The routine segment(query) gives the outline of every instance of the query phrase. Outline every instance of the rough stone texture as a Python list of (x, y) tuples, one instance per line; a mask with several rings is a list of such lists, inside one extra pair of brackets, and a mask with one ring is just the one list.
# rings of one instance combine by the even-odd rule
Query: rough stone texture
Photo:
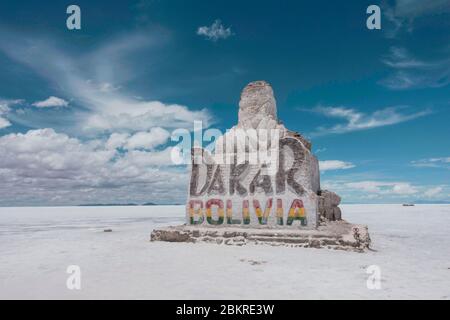
[(276, 101), (275, 100), (273, 91), (270, 85), (264, 81), (256, 81), (247, 85), (242, 92), (239, 104), (239, 125), (244, 128), (251, 128), (255, 129), (260, 128), (276, 128), (278, 125)]
[(248, 244), (260, 244), (276, 246), (285, 246), (309, 248), (324, 248), (359, 252), (363, 252), (369, 248), (371, 240), (366, 226), (350, 224), (344, 221), (337, 221), (326, 223), (313, 230), (301, 230), (268, 228), (218, 227), (205, 226), (199, 227), (183, 225), (153, 230), (150, 241), (188, 242), (194, 243), (201, 242), (205, 242), (223, 245), (235, 245), (240, 246)]
[(298, 133), (287, 129), (285, 127), (278, 119), (277, 114), (277, 106), (272, 87), (265, 81), (255, 81), (247, 85), (243, 90), (241, 94), (241, 98), (239, 104), (239, 109), (238, 124), (235, 128), (246, 129), (280, 129), (283, 133), (283, 137), (289, 136), (299, 139), (307, 149), (311, 151), (312, 143)]
[[(289, 130), (278, 120), (276, 101), (271, 87), (266, 81), (255, 81), (243, 88), (239, 105), (239, 122), (218, 139), (215, 144), (214, 152), (195, 147), (192, 151), (192, 168), (188, 202), (186, 209), (187, 225), (154, 230), (151, 236), (151, 241), (188, 242), (208, 242), (231, 245), (244, 245), (248, 243), (323, 248), (362, 251), (369, 247), (370, 241), (367, 226), (353, 225), (343, 220), (339, 205), (342, 199), (332, 191), (320, 190), (320, 177), (318, 159), (311, 153), (311, 143), (300, 134)], [(261, 144), (268, 155), (276, 155), (275, 165), (273, 158), (267, 164), (263, 161), (251, 162), (248, 158), (257, 153), (260, 157)]]
[[(283, 203), (283, 209), (286, 213), (295, 199), (300, 199), (305, 209), (307, 224), (301, 228), (315, 228), (318, 223), (318, 197), (317, 193), (320, 189), (320, 180), (318, 160), (311, 152), (311, 143), (298, 133), (289, 130), (278, 120), (276, 101), (271, 87), (266, 81), (257, 81), (249, 84), (243, 89), (239, 105), (239, 117), (238, 124), (230, 129), (216, 141), (214, 153), (210, 154), (206, 151), (199, 151), (198, 155), (208, 153), (207, 157), (214, 159), (216, 164), (221, 159), (237, 159), (244, 154), (248, 157), (252, 155), (253, 150), (260, 150), (261, 144), (261, 135), (267, 135), (267, 143), (268, 153), (277, 155), (277, 159), (267, 166), (261, 163), (256, 164), (239, 161), (235, 164), (226, 164), (214, 166), (204, 164), (201, 171), (199, 165), (193, 164), (192, 169), (189, 200), (199, 200), (205, 203), (213, 197), (217, 199), (230, 200), (235, 214), (241, 215), (244, 200), (249, 200), (251, 216), (254, 217), (254, 210), (251, 206), (256, 201), (262, 205), (262, 211), (269, 198), (274, 204), (279, 198)], [(275, 214), (271, 214), (267, 224), (277, 224)], [(229, 148), (230, 141), (234, 141), (234, 148)], [(257, 225), (258, 221), (252, 220), (250, 224)], [(187, 218), (189, 224), (189, 208), (187, 208)], [(205, 218), (202, 224), (209, 224)], [(278, 133), (276, 137), (272, 136), (273, 132)], [(222, 177), (218, 176), (218, 171)]]
[(319, 215), (319, 219), (321, 222), (328, 221), (335, 221), (342, 220), (342, 216), (340, 208), (338, 207), (342, 199), (335, 193), (327, 190), (320, 190), (318, 193), (319, 197), (318, 201)]

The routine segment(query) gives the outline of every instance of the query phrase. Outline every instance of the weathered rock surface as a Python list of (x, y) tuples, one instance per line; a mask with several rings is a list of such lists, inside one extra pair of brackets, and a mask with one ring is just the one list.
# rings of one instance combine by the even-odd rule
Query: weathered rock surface
[[(199, 199), (205, 203), (214, 195), (220, 197), (230, 196), (226, 190), (236, 191), (228, 181), (230, 176), (239, 176), (239, 185), (250, 186), (247, 191), (241, 188), (242, 192), (237, 195), (233, 194), (228, 198), (239, 213), (243, 198), (249, 199), (251, 205), (254, 199), (265, 205), (268, 198), (273, 198), (274, 206), (277, 198), (283, 200), (283, 206), (288, 211), (293, 199), (300, 199), (305, 207), (308, 222), (306, 227), (316, 228), (318, 220), (318, 197), (317, 193), (320, 189), (320, 177), (318, 160), (311, 151), (311, 143), (299, 133), (287, 129), (279, 120), (277, 116), (277, 106), (272, 87), (266, 81), (256, 81), (249, 84), (243, 89), (239, 104), (238, 124), (234, 126), (216, 141), (214, 153), (211, 157), (215, 159), (238, 159), (244, 152), (247, 157), (253, 156), (256, 150), (261, 150), (261, 141), (267, 141), (268, 154), (277, 155), (277, 159), (269, 165), (258, 163), (248, 163), (243, 170), (234, 170), (235, 166), (225, 164), (219, 166), (222, 174), (223, 187), (200, 195), (197, 188), (190, 188), (190, 199), (195, 200)], [(199, 186), (199, 181), (209, 181), (208, 173), (194, 172), (195, 176), (195, 187)], [(214, 176), (214, 169), (210, 169), (209, 175)], [(283, 170), (287, 173), (291, 169), (292, 174), (283, 174)], [(235, 143), (234, 147), (230, 148), (231, 142)], [(268, 139), (260, 139), (264, 135)]]
[(248, 129), (279, 129), (282, 133), (282, 137), (290, 136), (299, 139), (307, 149), (311, 151), (311, 142), (309, 141), (299, 133), (288, 130), (278, 119), (277, 114), (277, 106), (272, 87), (265, 81), (255, 81), (247, 85), (242, 91), (239, 106), (238, 125), (233, 128)]
[[(369, 247), (370, 242), (367, 227), (359, 225), (353, 225), (343, 220), (339, 206), (341, 199), (336, 193), (320, 189), (319, 161), (311, 151), (311, 143), (299, 133), (287, 129), (277, 118), (277, 106), (272, 88), (266, 81), (256, 81), (249, 84), (243, 89), (239, 104), (238, 123), (217, 139), (213, 153), (197, 147), (192, 149), (192, 167), (188, 203), (186, 207), (187, 225), (160, 229), (154, 231), (151, 236), (152, 241), (189, 242), (209, 242), (221, 244), (243, 245), (248, 243), (297, 246), (302, 247), (323, 247), (337, 249), (361, 251)], [(275, 155), (276, 161), (259, 161), (261, 147), (269, 155)], [(252, 163), (249, 159), (257, 153), (258, 161)], [(244, 161), (237, 160), (244, 154)], [(226, 161), (234, 158), (233, 162)]]
[(344, 221), (337, 221), (335, 222), (328, 222), (313, 230), (304, 230), (261, 228), (263, 229), (228, 227), (197, 227), (185, 225), (181, 226), (162, 228), (153, 231), (151, 235), (151, 241), (186, 242), (196, 243), (199, 242), (205, 242), (223, 245), (235, 245), (240, 246), (249, 244), (311, 248), (325, 248), (339, 250), (362, 252), (369, 248), (371, 240), (366, 226), (350, 224)]
[(256, 129), (260, 128), (271, 129), (278, 127), (277, 108), (273, 91), (270, 85), (264, 81), (256, 81), (247, 85), (242, 92), (239, 104), (239, 112), (238, 116), (239, 120), (239, 127)]
[(326, 221), (337, 221), (342, 219), (341, 215), (342, 216), (340, 208), (338, 207), (342, 199), (335, 193), (327, 190), (320, 190), (318, 193), (319, 197), (318, 201), (319, 214), (319, 218), (321, 222)]

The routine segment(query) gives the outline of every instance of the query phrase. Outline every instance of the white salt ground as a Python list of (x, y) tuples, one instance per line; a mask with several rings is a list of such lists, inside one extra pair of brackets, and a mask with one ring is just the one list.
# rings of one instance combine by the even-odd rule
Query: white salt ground
[[(450, 299), (450, 205), (418, 205), (414, 207), (403, 207), (399, 205), (342, 205), (344, 217), (352, 223), (368, 224), (375, 252), (359, 253), (314, 249), (249, 245), (241, 247), (207, 244), (148, 242), (152, 228), (183, 223), (184, 206), (116, 207), (4, 208), (0, 208), (0, 299), (7, 299), (275, 299)], [(65, 286), (68, 275), (65, 271), (69, 265), (78, 265), (81, 269), (81, 290), (70, 290)], [(366, 268), (371, 265), (378, 265), (381, 271), (381, 290), (368, 290), (366, 283), (367, 277)], [(113, 232), (102, 232), (110, 228)]]

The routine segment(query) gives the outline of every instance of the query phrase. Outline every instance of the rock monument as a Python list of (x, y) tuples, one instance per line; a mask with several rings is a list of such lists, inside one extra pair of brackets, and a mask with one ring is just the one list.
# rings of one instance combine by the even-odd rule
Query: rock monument
[(229, 130), (216, 141), (213, 152), (197, 147), (192, 148), (191, 176), (186, 211), (186, 225), (177, 226), (154, 230), (151, 236), (152, 241), (195, 242), (202, 241), (222, 244), (241, 245), (249, 243), (309, 247), (323, 247), (348, 250), (363, 251), (369, 247), (370, 240), (366, 226), (350, 224), (342, 219), (339, 206), (341, 199), (337, 194), (320, 188), (320, 178), (318, 161), (311, 151), (311, 143), (299, 133), (288, 130), (278, 119), (276, 101), (271, 87), (266, 81), (256, 81), (247, 85), (242, 92), (239, 104), (238, 124)]

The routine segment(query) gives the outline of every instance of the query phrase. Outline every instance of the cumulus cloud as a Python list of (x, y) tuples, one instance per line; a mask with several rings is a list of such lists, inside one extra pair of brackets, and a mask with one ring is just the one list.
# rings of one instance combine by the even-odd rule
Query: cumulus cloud
[(0, 100), (0, 129), (2, 129), (11, 126), (11, 122), (7, 119), (7, 115), (11, 112), (11, 110), (10, 106), (17, 104), (19, 104), (23, 102), (23, 100)]
[(11, 124), (7, 119), (0, 117), (0, 129), (2, 129), (10, 126)]
[[(14, 120), (24, 126), (48, 128), (0, 136), (0, 193), (0, 205), (54, 205), (63, 204), (133, 202), (181, 203), (185, 200), (188, 178), (185, 166), (178, 166), (172, 160), (177, 158), (180, 150), (168, 146), (169, 132), (175, 128), (184, 128), (192, 130), (194, 120), (201, 121), (204, 128), (210, 126), (212, 117), (206, 109), (193, 109), (184, 105), (137, 97), (135, 92), (127, 92), (127, 81), (134, 81), (140, 67), (131, 57), (141, 50), (151, 50), (160, 40), (147, 33), (127, 34), (95, 47), (91, 52), (75, 55), (63, 44), (38, 36), (28, 37), (11, 30), (7, 32), (0, 30), (0, 51), (12, 60), (27, 67), (49, 85), (60, 90), (46, 100), (34, 103), (35, 108), (29, 108), (23, 114), (15, 113)], [(67, 105), (58, 96), (71, 97), (70, 109), (52, 116), (51, 124), (38, 114), (43, 107)], [(6, 115), (10, 110), (2, 106), (0, 117), (2, 126), (8, 125)]]
[(5, 169), (15, 169), (21, 176), (34, 177), (38, 176), (45, 177), (63, 177), (67, 177), (76, 172), (85, 173), (84, 169), (101, 166), (111, 159), (115, 152), (101, 150), (97, 149), (96, 145), (83, 144), (78, 140), (70, 137), (64, 134), (58, 134), (52, 129), (29, 130), (26, 134), (19, 133), (15, 134), (10, 134), (0, 137), (0, 148), (2, 156), (0, 160), (0, 168)]
[(448, 201), (448, 193), (450, 189), (448, 185), (422, 185), (406, 181), (363, 180), (354, 180), (356, 176), (346, 176), (342, 178), (334, 178), (329, 180), (325, 179), (321, 181), (321, 187), (324, 189), (332, 190), (338, 193), (342, 198), (344, 202), (371, 203), (397, 203), (421, 201), (427, 201), (424, 199), (443, 201)]
[(350, 162), (346, 162), (338, 160), (325, 160), (323, 161), (319, 161), (319, 166), (321, 171), (323, 172), (333, 170), (343, 170), (353, 168), (356, 166)]
[(187, 183), (187, 174), (185, 168), (172, 167), (171, 156), (173, 148), (167, 148), (160, 151), (133, 150), (121, 152), (111, 147), (110, 141), (92, 140), (83, 141), (47, 128), (48, 129), (31, 130), (26, 133), (9, 134), (0, 137), (0, 167), (1, 191), (0, 205), (14, 205), (26, 203), (37, 204), (72, 204), (105, 202), (112, 203), (118, 201), (150, 201), (167, 202), (182, 201)]
[(207, 39), (215, 42), (219, 40), (220, 39), (226, 39), (232, 35), (231, 27), (225, 28), (223, 25), (221, 21), (217, 19), (214, 22), (211, 26), (202, 26), (197, 29), (197, 35), (203, 36)]
[(152, 149), (157, 146), (166, 143), (170, 136), (170, 134), (168, 131), (158, 127), (153, 128), (148, 132), (139, 132), (135, 134), (129, 138), (126, 144), (126, 149), (140, 149), (138, 148), (147, 149)]
[(94, 88), (96, 88), (98, 91), (106, 93), (107, 92), (111, 92), (116, 91), (121, 89), (121, 87), (119, 86), (115, 86), (114, 84), (107, 82), (96, 82), (90, 79), (86, 81), (86, 82)]
[(130, 134), (126, 133), (115, 133), (111, 134), (105, 145), (107, 149), (117, 149), (123, 147), (126, 143), (130, 136)]
[(392, 188), (392, 192), (395, 194), (402, 195), (409, 195), (418, 193), (418, 189), (414, 186), (408, 183), (395, 183)]
[(62, 107), (66, 107), (69, 105), (68, 101), (64, 100), (64, 99), (53, 96), (50, 96), (50, 97), (44, 100), (35, 102), (32, 105), (39, 108), (43, 108)]
[(132, 135), (125, 133), (112, 133), (106, 143), (106, 148), (111, 149), (123, 148), (127, 150), (142, 149), (153, 149), (158, 146), (165, 144), (170, 138), (170, 133), (166, 130), (162, 128), (158, 127), (153, 127), (150, 131), (138, 132)]
[(312, 111), (333, 118), (342, 119), (346, 122), (342, 124), (337, 124), (331, 127), (320, 127), (312, 135), (320, 135), (333, 133), (338, 134), (354, 131), (365, 130), (379, 127), (392, 125), (408, 121), (430, 114), (431, 110), (425, 110), (413, 113), (403, 113), (399, 111), (406, 108), (404, 107), (390, 107), (376, 111), (370, 114), (364, 113), (352, 108), (342, 107), (326, 107), (320, 106), (313, 109)]

